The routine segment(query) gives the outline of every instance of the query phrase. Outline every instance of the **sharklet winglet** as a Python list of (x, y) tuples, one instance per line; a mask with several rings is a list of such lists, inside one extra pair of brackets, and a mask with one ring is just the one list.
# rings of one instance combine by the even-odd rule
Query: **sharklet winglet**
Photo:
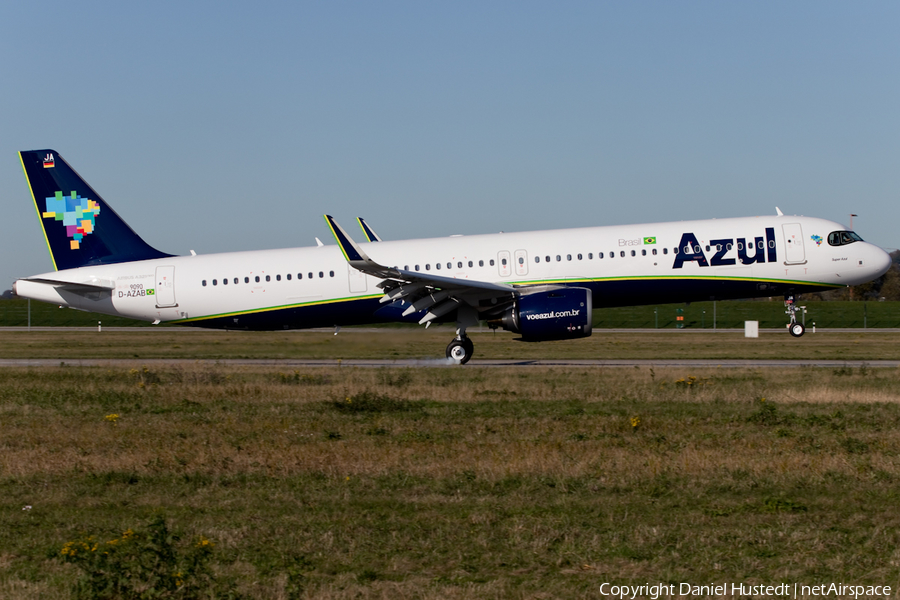
[(360, 249), (350, 237), (336, 221), (332, 216), (326, 214), (324, 217), (347, 261), (351, 263), (356, 262), (372, 262), (370, 258)]
[(357, 220), (368, 242), (381, 242), (382, 238), (374, 231), (362, 217), (357, 217)]

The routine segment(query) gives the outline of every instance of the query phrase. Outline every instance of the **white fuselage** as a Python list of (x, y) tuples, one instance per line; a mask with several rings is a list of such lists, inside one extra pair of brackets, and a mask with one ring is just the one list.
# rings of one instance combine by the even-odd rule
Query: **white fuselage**
[[(379, 264), (446, 277), (519, 285), (550, 283), (593, 287), (595, 306), (775, 295), (788, 289), (800, 291), (859, 284), (884, 274), (891, 262), (884, 250), (863, 241), (831, 246), (828, 234), (845, 228), (828, 220), (795, 216), (771, 216), (522, 232), (383, 242), (364, 244), (365, 252)], [(378, 280), (349, 267), (338, 245), (299, 248), (175, 257), (69, 269), (17, 280), (14, 291), (20, 296), (85, 310), (149, 321), (177, 321), (198, 325), (243, 327), (252, 315), (252, 328), (298, 328), (385, 320), (374, 315), (374, 308), (353, 301), (381, 298)], [(80, 290), (59, 282), (103, 286)], [(260, 315), (272, 315), (271, 323)]]

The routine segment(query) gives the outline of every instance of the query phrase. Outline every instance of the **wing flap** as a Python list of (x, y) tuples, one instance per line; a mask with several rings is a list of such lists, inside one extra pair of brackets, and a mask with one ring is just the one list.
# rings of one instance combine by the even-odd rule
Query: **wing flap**
[(411, 303), (403, 313), (403, 317), (427, 309), (431, 309), (421, 322), (427, 323), (448, 313), (462, 305), (477, 306), (479, 299), (511, 299), (520, 295), (518, 288), (510, 285), (466, 279), (459, 279), (383, 266), (371, 259), (352, 239), (331, 215), (323, 215), (350, 266), (364, 273), (383, 280), (376, 286), (386, 292), (380, 301), (384, 303), (402, 300)]

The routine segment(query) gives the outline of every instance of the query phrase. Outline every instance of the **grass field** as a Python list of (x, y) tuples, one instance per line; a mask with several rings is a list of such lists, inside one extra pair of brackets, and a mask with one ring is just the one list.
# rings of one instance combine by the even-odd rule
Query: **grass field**
[[(685, 326), (690, 329), (732, 328), (743, 328), (744, 321), (757, 320), (763, 328), (783, 327), (786, 321), (782, 298), (774, 298), (770, 301), (730, 301), (671, 304), (600, 309), (594, 310), (594, 328), (648, 328), (675, 329), (677, 321), (676, 316), (683, 316)], [(807, 307), (806, 323), (811, 327), (814, 322), (819, 327), (836, 328), (900, 328), (900, 302), (820, 301), (808, 301), (801, 299), (798, 304)], [(99, 320), (105, 326), (150, 326), (149, 323), (62, 308), (37, 301), (31, 303), (31, 325), (36, 326), (96, 326)], [(28, 304), (26, 300), (16, 299), (6, 300), (0, 299), (0, 326), (26, 326), (28, 322)]]
[[(354, 358), (377, 359), (438, 359), (444, 357), (446, 346), (455, 333), (447, 327), (368, 330), (345, 329), (336, 336), (329, 331), (257, 332), (236, 332), (158, 327), (121, 330), (79, 330), (63, 328), (37, 331), (0, 330), (0, 358), (58, 358), (63, 361), (84, 358), (106, 358), (128, 360), (171, 358), (221, 359), (228, 358), (310, 358), (335, 360)], [(762, 332), (757, 339), (744, 338), (742, 331), (667, 330), (640, 332), (598, 330), (589, 338), (567, 341), (532, 343), (518, 342), (514, 333), (471, 330), (469, 334), (475, 343), (475, 362), (479, 359), (690, 359), (767, 359), (900, 360), (900, 334), (886, 331), (846, 332), (839, 331), (808, 333), (801, 338), (793, 338), (785, 330)]]
[[(739, 370), (515, 368), (381, 369), (323, 368), (298, 371), (196, 365), (150, 368), (0, 369), (0, 598), (68, 598), (81, 572), (67, 553), (128, 555), (160, 516), (174, 533), (173, 552), (182, 557), (201, 547), (210, 551), (202, 588), (249, 598), (596, 598), (602, 583), (837, 582), (898, 585), (900, 573), (900, 371), (863, 368)], [(123, 579), (124, 562), (108, 567), (107, 580)], [(177, 568), (186, 588), (195, 576)]]

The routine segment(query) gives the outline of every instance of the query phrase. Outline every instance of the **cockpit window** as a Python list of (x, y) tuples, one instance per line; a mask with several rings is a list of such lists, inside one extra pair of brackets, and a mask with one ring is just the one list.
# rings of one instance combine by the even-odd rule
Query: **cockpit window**
[(838, 246), (850, 244), (859, 241), (863, 241), (859, 235), (851, 231), (836, 231), (830, 233), (828, 237), (828, 244), (834, 246)]

